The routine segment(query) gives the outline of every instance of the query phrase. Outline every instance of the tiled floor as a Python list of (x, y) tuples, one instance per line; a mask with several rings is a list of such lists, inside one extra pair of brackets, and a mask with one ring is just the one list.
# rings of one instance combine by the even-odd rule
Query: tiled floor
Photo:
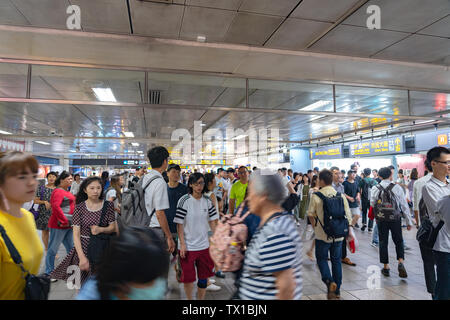
[[(381, 275), (380, 282), (380, 289), (368, 290), (367, 281), (370, 275), (367, 271), (367, 267), (373, 265), (383, 268), (379, 261), (378, 250), (370, 245), (371, 237), (367, 232), (355, 231), (359, 242), (359, 248), (355, 254), (349, 254), (350, 259), (358, 265), (354, 267), (343, 265), (343, 283), (341, 289), (341, 299), (346, 300), (431, 300), (431, 296), (427, 292), (424, 281), (422, 261), (418, 244), (415, 238), (416, 230), (414, 229), (408, 232), (405, 227), (403, 233), (407, 246), (412, 249), (405, 252), (405, 264), (408, 274), (408, 279), (401, 279), (398, 275), (394, 243), (390, 241), (389, 248), (389, 253), (391, 264), (391, 276), (387, 278)], [(326, 287), (322, 282), (317, 265), (304, 255), (303, 264), (303, 300), (326, 300)], [(213, 292), (207, 291), (206, 299), (215, 300), (228, 300), (234, 292), (233, 277), (228, 272), (225, 279), (216, 279), (216, 284), (222, 287), (221, 291)], [(63, 281), (59, 281), (51, 285), (50, 299), (62, 300), (73, 299), (76, 295), (76, 290), (69, 290)], [(169, 290), (167, 298), (171, 300), (186, 299), (182, 284), (177, 283), (172, 265), (169, 275)], [(66, 254), (65, 249), (61, 246), (59, 252), (60, 259), (56, 260), (58, 264)], [(311, 241), (304, 243), (304, 253), (311, 245)], [(40, 271), (44, 271), (44, 260)]]

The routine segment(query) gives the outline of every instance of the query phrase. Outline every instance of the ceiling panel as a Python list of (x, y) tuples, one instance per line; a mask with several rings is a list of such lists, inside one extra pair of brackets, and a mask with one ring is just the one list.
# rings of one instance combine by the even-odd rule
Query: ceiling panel
[(310, 49), (314, 51), (333, 53), (355, 56), (370, 56), (404, 38), (409, 34), (383, 30), (370, 30), (366, 28), (343, 25), (339, 25), (313, 45)]
[(29, 23), (26, 19), (15, 7), (10, 1), (11, 0), (4, 0), (0, 2), (0, 24), (24, 25), (29, 25)]
[(244, 0), (242, 4), (239, 9), (240, 12), (248, 12), (286, 17), (292, 10), (300, 1), (298, 0), (279, 0), (275, 1), (271, 0)]
[(292, 13), (291, 17), (309, 19), (318, 21), (322, 21), (335, 22), (348, 10), (360, 0), (338, 0), (340, 1), (332, 0), (303, 0), (293, 13)]
[(13, 4), (31, 24), (32, 26), (56, 28), (63, 29), (67, 29), (66, 21), (69, 15), (66, 13), (67, 7), (71, 4), (66, 0), (39, 0), (39, 6), (36, 1), (22, 0), (10, 0)]
[(134, 34), (139, 35), (144, 35), (158, 37), (178, 38), (184, 9), (184, 6), (178, 5), (170, 5), (158, 3), (144, 2), (136, 0), (132, 0), (130, 3)]
[(26, 65), (18, 64), (0, 63), (0, 97), (26, 97), (27, 76), (27, 69), (28, 69)]
[(254, 45), (262, 45), (272, 33), (282, 22), (283, 18), (279, 17), (244, 13), (239, 12), (233, 21), (226, 37), (226, 42), (247, 44)]
[(130, 33), (130, 28), (126, 1), (108, 0), (69, 0), (72, 5), (79, 5), (82, 11), (81, 14), (82, 16), (81, 23), (83, 31), (96, 31), (127, 34)]
[(444, 37), (450, 38), (450, 15), (443, 19), (442, 19), (435, 23), (425, 28), (418, 32), (420, 34), (430, 35)]
[(213, 105), (213, 106), (234, 107), (245, 107), (246, 99), (246, 94), (245, 89), (241, 88), (227, 88), (222, 92)]
[(309, 42), (311, 41), (330, 26), (332, 25), (331, 23), (317, 22), (316, 21), (304, 20), (293, 18), (288, 18), (275, 33), (270, 39), (265, 46), (269, 47), (294, 50), (300, 50), (305, 49)]
[(379, 5), (381, 12), (381, 29), (408, 32), (415, 32), (435, 22), (450, 13), (450, 1), (446, 0), (434, 0), (430, 1), (418, 0), (371, 0), (343, 22), (345, 24), (361, 26), (366, 26), (366, 21), (370, 15), (366, 13), (368, 5)]
[(450, 111), (450, 94), (446, 94), (437, 92), (436, 93), (428, 92), (424, 92), (410, 91), (411, 104), (411, 108), (412, 114), (417, 115), (428, 115), (437, 112), (445, 111), (446, 110)]
[(186, 7), (183, 19), (183, 23), (180, 36), (181, 38), (189, 40), (196, 40), (199, 35), (206, 36), (206, 42), (222, 42), (231, 23), (236, 13), (231, 11), (196, 7)]
[(450, 65), (450, 39), (447, 39), (429, 36), (419, 35), (412, 35), (412, 36), (380, 52), (374, 56), (376, 58), (401, 60), (431, 63), (446, 65)]
[(225, 9), (237, 11), (239, 7), (241, 4), (243, 0), (186, 0), (186, 5), (193, 6), (198, 6), (212, 8)]

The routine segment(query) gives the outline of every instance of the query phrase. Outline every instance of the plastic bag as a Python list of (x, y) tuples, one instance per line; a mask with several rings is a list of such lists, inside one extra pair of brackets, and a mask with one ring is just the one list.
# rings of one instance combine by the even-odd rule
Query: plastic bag
[(354, 232), (353, 228), (350, 227), (349, 230), (349, 234), (347, 238), (347, 247), (350, 251), (351, 253), (355, 253), (359, 248), (359, 244)]

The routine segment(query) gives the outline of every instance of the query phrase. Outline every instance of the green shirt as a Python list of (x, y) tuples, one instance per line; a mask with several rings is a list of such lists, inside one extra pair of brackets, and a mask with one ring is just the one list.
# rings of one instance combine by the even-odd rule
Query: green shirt
[(230, 199), (236, 199), (236, 204), (235, 208), (237, 208), (241, 203), (244, 199), (246, 191), (248, 184), (243, 184), (239, 181), (237, 181), (237, 182), (233, 184), (230, 193)]

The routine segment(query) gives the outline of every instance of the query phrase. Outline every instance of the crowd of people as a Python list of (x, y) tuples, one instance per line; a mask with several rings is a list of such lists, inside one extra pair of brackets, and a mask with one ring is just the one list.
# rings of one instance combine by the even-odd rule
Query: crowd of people
[[(355, 229), (372, 234), (372, 246), (379, 248), (379, 261), (383, 266), (381, 274), (390, 277), (388, 246), (390, 235), (395, 245), (399, 277), (407, 278), (403, 227), (408, 231), (428, 224), (436, 239), (431, 244), (419, 240), (427, 289), (435, 300), (449, 299), (450, 243), (450, 154), (448, 148), (436, 147), (428, 151), (425, 165), (429, 174), (420, 178), (415, 168), (407, 178), (399, 169), (395, 180), (395, 167), (365, 168), (360, 172), (359, 164), (352, 164), (348, 171), (334, 166), (329, 169), (314, 168), (303, 174), (282, 167), (275, 173), (254, 167), (250, 170), (244, 166), (205, 174), (195, 171), (191, 173), (181, 172), (180, 166), (169, 163), (169, 151), (160, 145), (149, 150), (147, 155), (152, 169), (136, 168), (135, 172), (109, 176), (108, 172), (81, 180), (79, 174), (48, 172), (45, 184), (38, 186), (37, 176), (39, 164), (32, 155), (19, 152), (1, 153), (0, 159), (0, 299), (25, 299), (23, 272), (13, 260), (5, 238), (9, 238), (22, 257), (24, 268), (31, 274), (37, 274), (45, 254), (45, 278), (52, 282), (69, 279), (68, 267), (75, 265), (80, 267), (82, 287), (76, 299), (164, 299), (168, 286), (168, 272), (171, 265), (175, 268), (178, 282), (183, 283), (186, 299), (193, 299), (195, 284), (197, 300), (205, 299), (206, 291), (221, 291), (214, 279), (232, 275), (221, 270), (222, 262), (213, 259), (210, 250), (218, 246), (211, 238), (220, 224), (224, 224), (233, 216), (241, 216), (246, 229), (246, 239), (241, 243), (227, 244), (234, 250), (242, 250), (244, 259), (234, 263), (235, 291), (231, 299), (300, 299), (302, 295), (302, 255), (306, 232), (313, 244), (305, 249), (306, 256), (317, 263), (329, 299), (341, 299), (342, 265), (357, 266), (346, 254), (356, 239)], [(126, 217), (137, 210), (146, 214), (145, 224), (129, 225)], [(68, 254), (55, 266), (56, 257), (61, 243)], [(31, 201), (39, 207), (35, 215), (23, 208)], [(127, 205), (136, 201), (144, 204), (145, 208)], [(106, 243), (98, 256), (99, 243)], [(42, 242), (38, 237), (37, 228), (42, 234)]]

